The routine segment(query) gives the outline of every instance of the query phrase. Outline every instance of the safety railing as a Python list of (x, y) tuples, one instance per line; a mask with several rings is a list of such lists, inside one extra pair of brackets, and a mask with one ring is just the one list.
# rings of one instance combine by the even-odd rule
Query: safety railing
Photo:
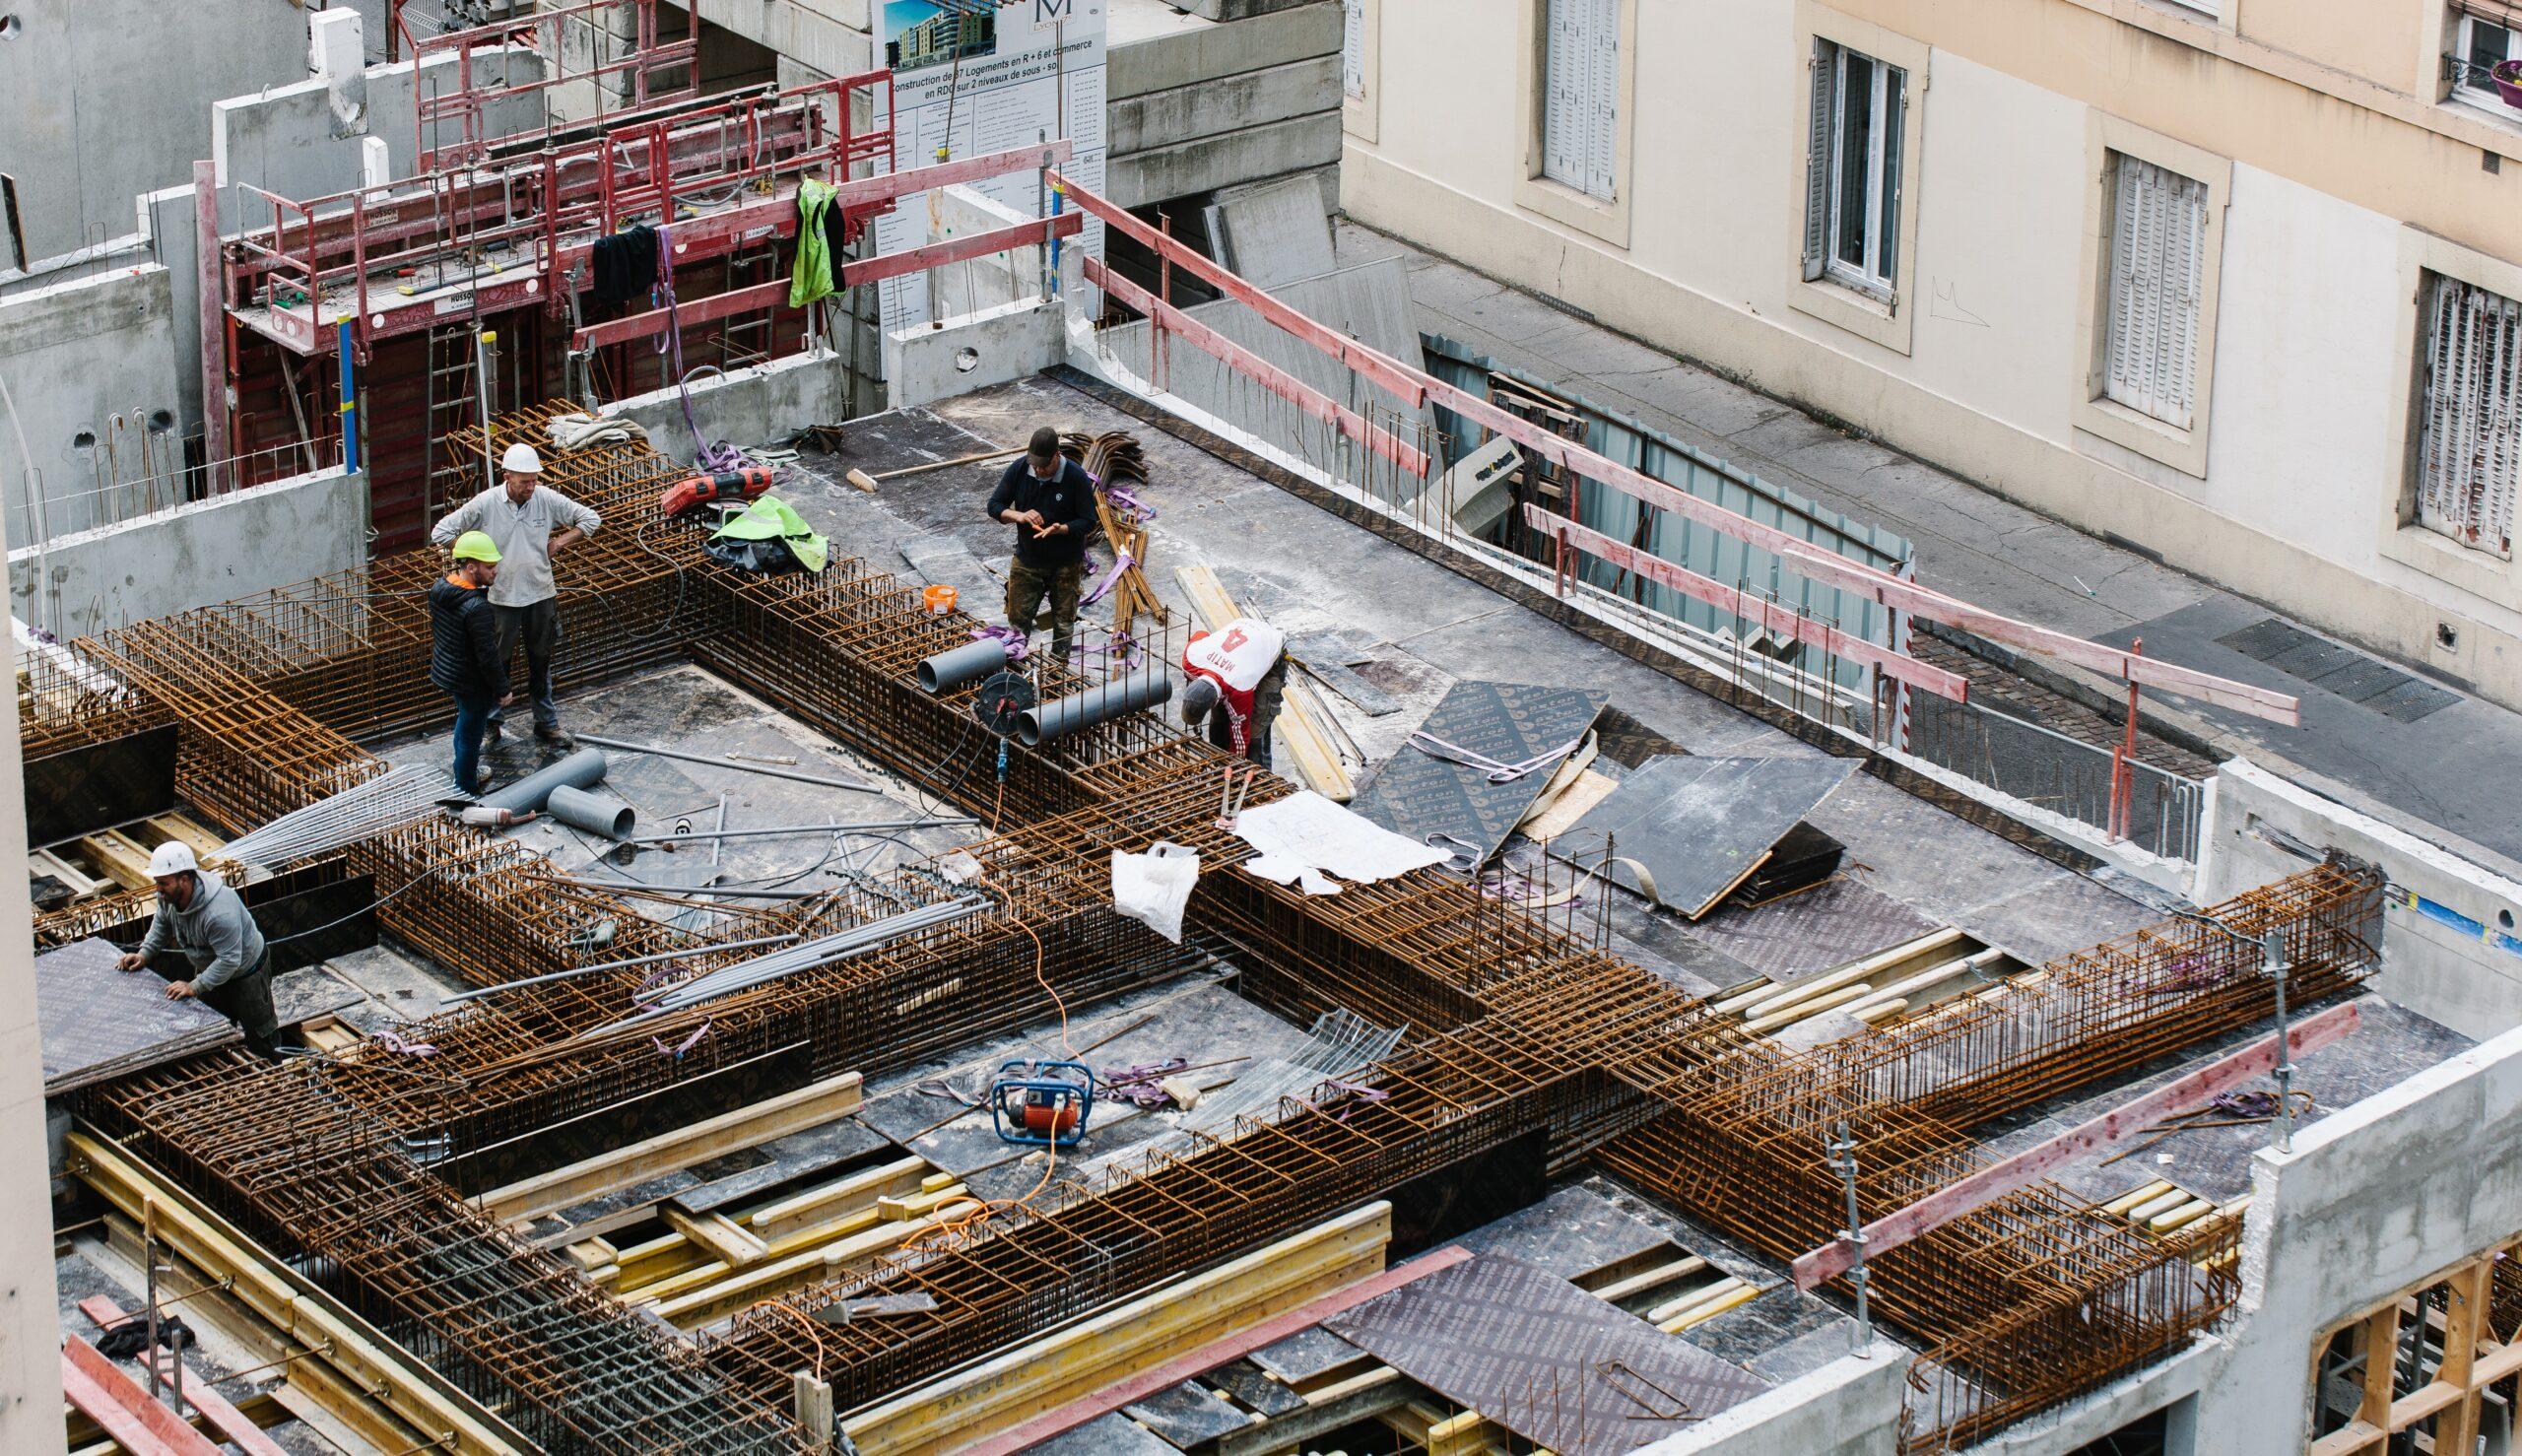
[(467, 314), (494, 312), (539, 298), (557, 309), (567, 291), (544, 282), (581, 262), (594, 241), (635, 222), (691, 217), (680, 226), (707, 239), (728, 242), (735, 232), (795, 223), (790, 195), (801, 177), (838, 180), (859, 169), (892, 170), (891, 133), (856, 130), (850, 120), (856, 103), (881, 116), (891, 110), (891, 73), (874, 71), (622, 125), (489, 169), (455, 168), (309, 200), (290, 199), (250, 184), (236, 183), (238, 195), (267, 222), (229, 242), (228, 307), (251, 310), (255, 326), (302, 354), (330, 348), (335, 321), (353, 318), (355, 344), (424, 328), (451, 303)]
[[(608, 91), (626, 91), (629, 109), (697, 96), (697, 27), (688, 9), (682, 37), (661, 39), (656, 0), (590, 0), (435, 34), (415, 34), (405, 0), (394, 0), (388, 31), (388, 59), (412, 56), (419, 85), (434, 56), (456, 57), (448, 85), (419, 94), (415, 114), (417, 166), (421, 171), (479, 164), (504, 143), (542, 130), (492, 135), (487, 130), (493, 104), (521, 96), (543, 98), (563, 87), (581, 89), (592, 98), (600, 121)], [(509, 73), (506, 58), (529, 51), (539, 59), (534, 78), (516, 82)], [(663, 78), (680, 72), (681, 85), (664, 84)], [(499, 62), (496, 78), (486, 74), (492, 61)], [(456, 137), (444, 139), (450, 124)]]
[(2166, 859), (2195, 862), (2200, 846), (2200, 829), (2207, 793), (2205, 784), (2152, 764), (2116, 758), (2112, 751), (1972, 702), (1956, 702), (1927, 694), (1913, 694), (1909, 705), (1907, 751), (1915, 757), (2023, 803), (2068, 818)]

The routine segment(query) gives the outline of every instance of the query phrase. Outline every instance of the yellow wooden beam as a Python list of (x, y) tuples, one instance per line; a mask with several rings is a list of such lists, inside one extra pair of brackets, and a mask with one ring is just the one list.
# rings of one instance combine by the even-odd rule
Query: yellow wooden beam
[(962, 1447), (1211, 1342), (1381, 1271), (1391, 1235), (1391, 1206), (1376, 1202), (1201, 1275), (1180, 1280), (1074, 1326), (1038, 1338), (975, 1366), (896, 1397), (846, 1421), (844, 1430), (867, 1456), (933, 1456)]
[(849, 1073), (483, 1194), (479, 1205), (499, 1223), (512, 1224), (538, 1218), (732, 1152), (744, 1150), (849, 1115), (861, 1106), (861, 1080), (858, 1073)]
[(374, 1398), (439, 1448), (463, 1456), (508, 1456), (518, 1450), (463, 1402), (421, 1375), (382, 1338), (312, 1291), (299, 1289), (267, 1255), (113, 1145), (86, 1131), (74, 1131), (68, 1138), (69, 1169), (129, 1219), (142, 1220), (154, 1203), (154, 1225), (160, 1238), (212, 1279), (231, 1281), (229, 1293), (299, 1350), (321, 1352), (299, 1361), (298, 1377), (314, 1386), (326, 1381), (303, 1366), (318, 1360), (338, 1372), (341, 1384)]

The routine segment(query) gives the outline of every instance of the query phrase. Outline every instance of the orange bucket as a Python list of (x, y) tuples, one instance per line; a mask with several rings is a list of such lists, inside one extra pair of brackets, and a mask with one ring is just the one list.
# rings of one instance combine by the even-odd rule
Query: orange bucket
[(957, 605), (958, 592), (954, 585), (937, 584), (926, 586), (923, 595), (924, 608), (931, 614), (941, 615), (954, 611)]

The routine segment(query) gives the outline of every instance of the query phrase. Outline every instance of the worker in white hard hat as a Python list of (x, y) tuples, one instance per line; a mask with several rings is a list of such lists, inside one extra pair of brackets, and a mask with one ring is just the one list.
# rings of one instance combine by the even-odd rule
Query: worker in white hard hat
[[(497, 615), (500, 660), (511, 661), (518, 642), (524, 643), (528, 670), (527, 690), (538, 739), (565, 747), (571, 742), (559, 724), (550, 670), (560, 631), (552, 559), (600, 529), (598, 512), (541, 484), (542, 462), (533, 446), (521, 442), (510, 445), (502, 456), (502, 484), (478, 495), (434, 524), (431, 539), (444, 549), (469, 530), (487, 533), (498, 551), (499, 567), (488, 599)], [(496, 739), (503, 727), (504, 708), (489, 718), (488, 733)]]
[(165, 994), (169, 999), (195, 999), (240, 1026), (248, 1049), (260, 1057), (278, 1059), (280, 1046), (300, 1044), (295, 1031), (279, 1028), (272, 993), (268, 944), (238, 893), (216, 873), (199, 869), (193, 850), (181, 842), (169, 841), (156, 848), (149, 865), (157, 893), (157, 909), (140, 948), (118, 960), (118, 967), (128, 972), (151, 966), (169, 949), (187, 960), (191, 974), (183, 979), (169, 979)]

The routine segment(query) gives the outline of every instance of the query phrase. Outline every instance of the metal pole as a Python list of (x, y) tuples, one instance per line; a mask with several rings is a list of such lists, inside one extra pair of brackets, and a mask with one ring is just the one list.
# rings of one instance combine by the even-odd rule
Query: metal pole
[(343, 463), (346, 472), (357, 472), (360, 467), (358, 436), (359, 430), (352, 319), (346, 315), (339, 321), (337, 339), (340, 390), (339, 411), (342, 433)]
[(793, 932), (733, 942), (711, 943), (679, 950), (651, 954), (553, 972), (492, 986), (471, 989), (441, 998), (440, 1006), (457, 1004), (496, 992), (611, 970), (725, 951), (746, 949), (797, 941), (800, 937)]
[(492, 431), (493, 404), (491, 390), (491, 373), (496, 356), (496, 332), (485, 330), (478, 333), (476, 343), (477, 400), (480, 423), (484, 436), (484, 458), (486, 470), (486, 489), (497, 488), (500, 483)]
[(618, 842), (627, 845), (709, 841), (742, 838), (896, 829), (972, 825), (978, 821), (966, 816), (940, 816), (911, 820), (880, 821), (854, 824), (842, 823), (644, 835), (627, 838)]
[(787, 779), (840, 790), (882, 794), (885, 790), (872, 785), (841, 781), (775, 767), (756, 764), (579, 733), (576, 740), (583, 744), (630, 753), (650, 755), (752, 774)]
[(1851, 1353), (1862, 1358), (1871, 1351), (1872, 1335), (1868, 1296), (1868, 1273), (1865, 1261), (1865, 1237), (1859, 1206), (1857, 1151), (1844, 1116), (1837, 1119), (1835, 1138), (1827, 1145), (1833, 1168), (1841, 1174), (1845, 1196), (1846, 1227), (1841, 1236), (1853, 1248), (1853, 1264), (1848, 1277), (1854, 1295), (1855, 1311)]
[(2277, 1061), (2273, 1074), (2279, 1098), (2275, 1120), (2277, 1151), (2290, 1154), (2293, 1121), (2290, 1098), (2290, 1087), (2293, 1070), (2288, 1036), (2287, 976), (2290, 968), (2285, 961), (2282, 932), (2271, 928), (2262, 938), (2264, 966), (2272, 981), (2275, 1001), (2276, 1031), (2278, 1036)]

